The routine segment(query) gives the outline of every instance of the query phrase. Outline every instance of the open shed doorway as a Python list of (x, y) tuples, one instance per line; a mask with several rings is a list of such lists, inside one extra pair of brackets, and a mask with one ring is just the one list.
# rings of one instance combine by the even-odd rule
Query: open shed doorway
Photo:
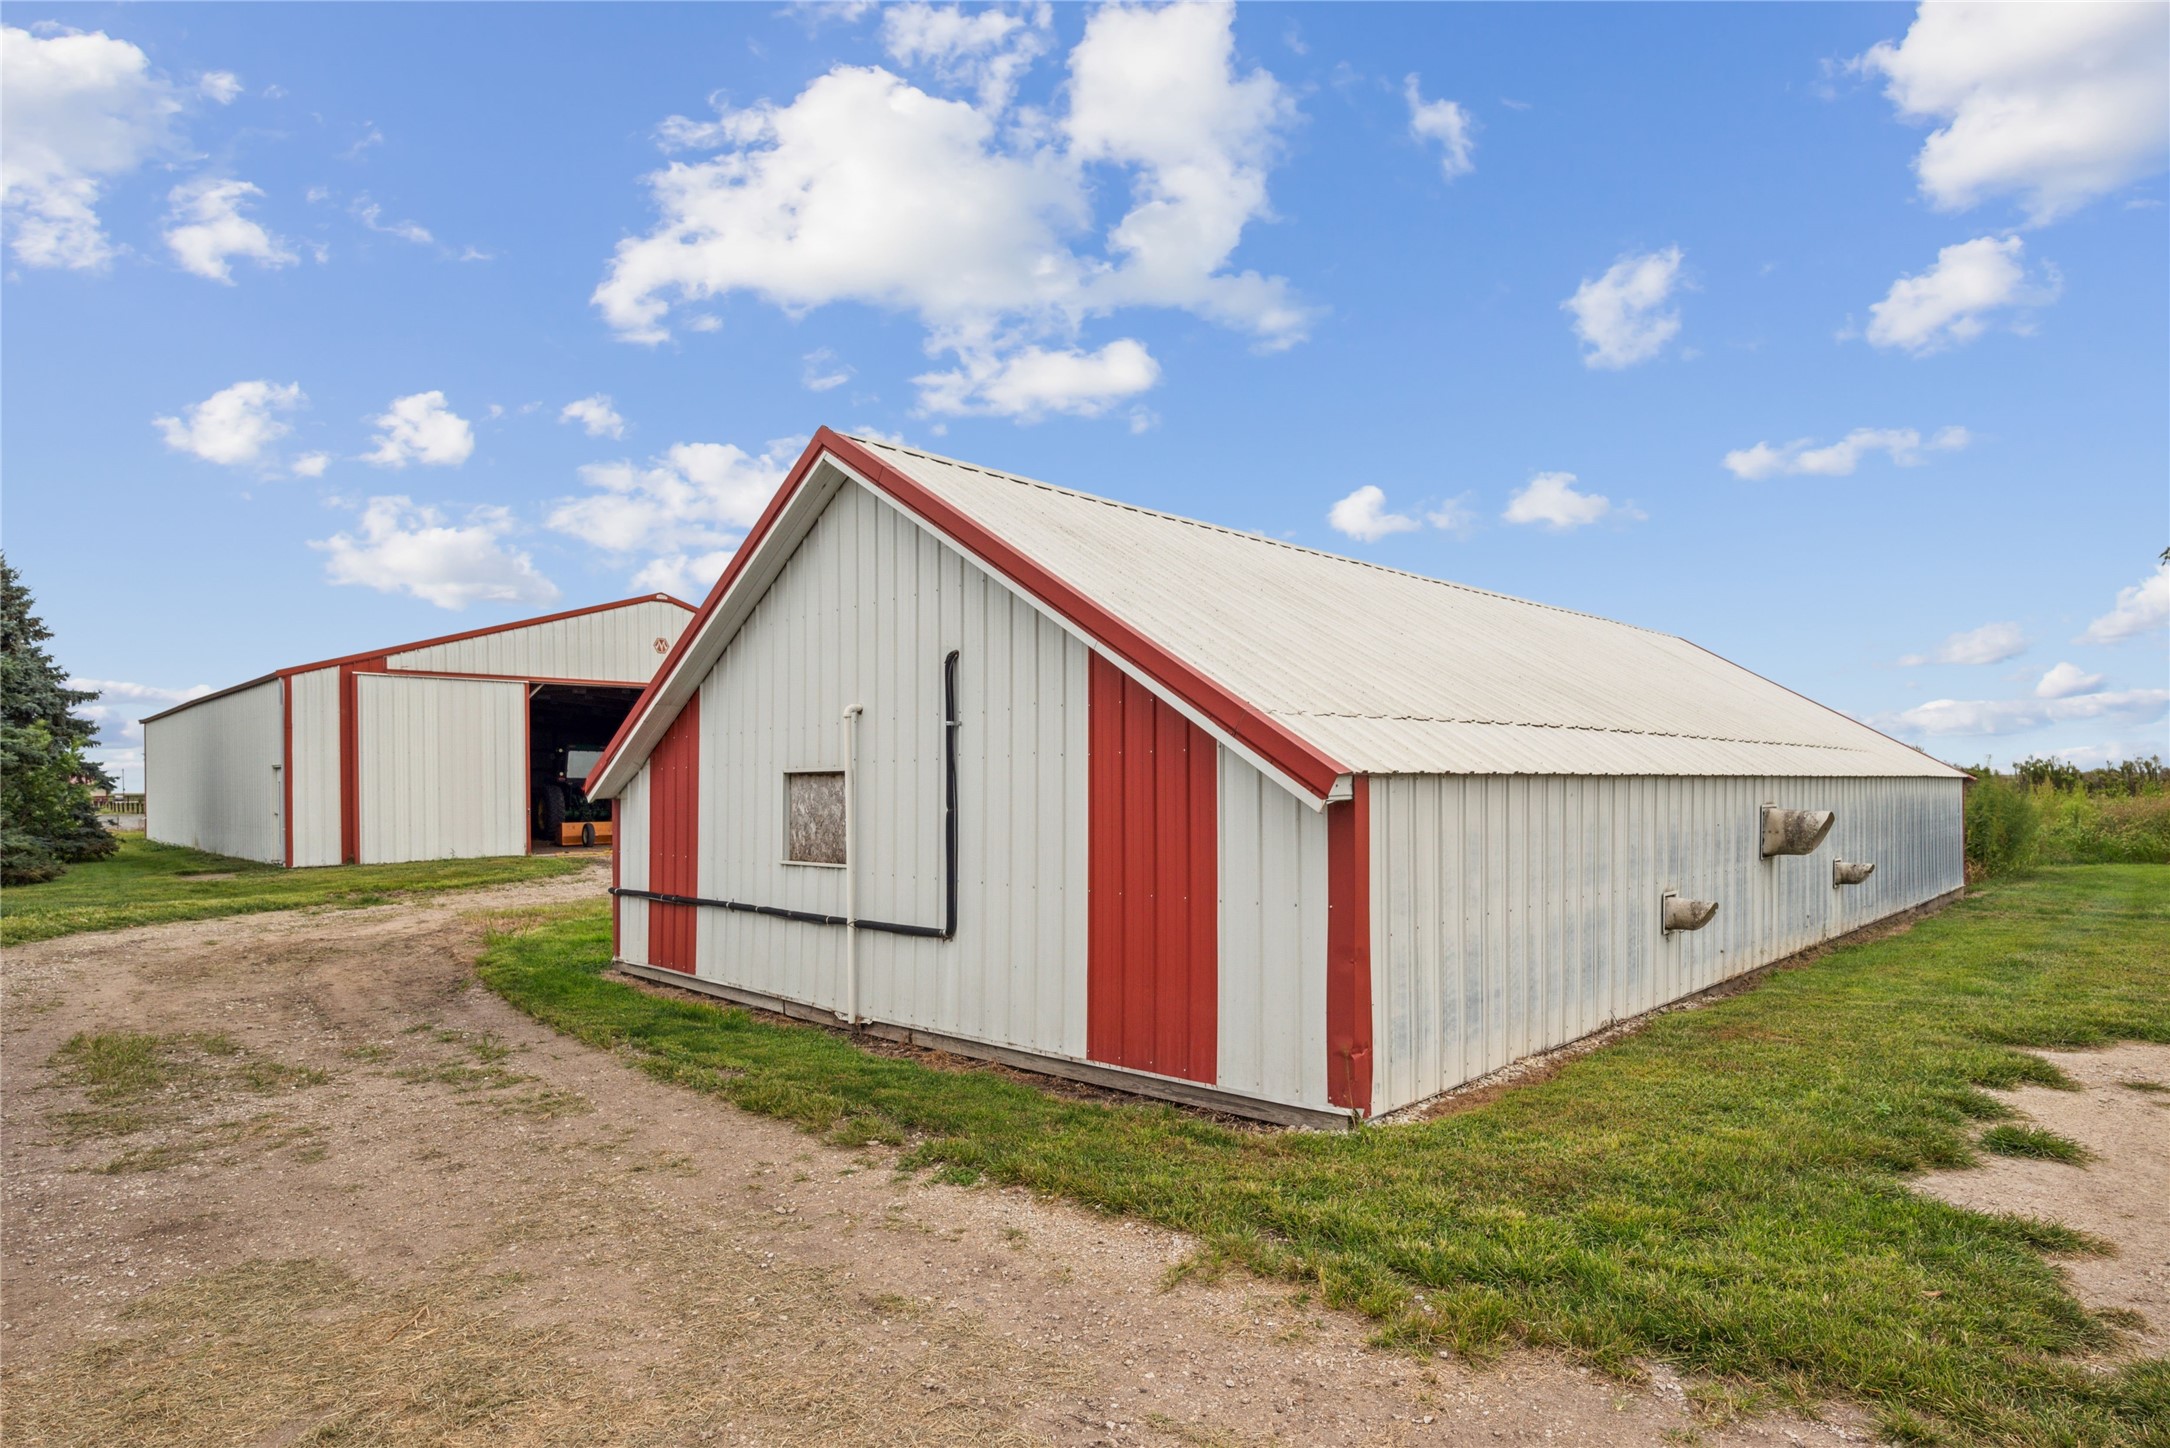
[(609, 804), (587, 800), (582, 782), (643, 691), (638, 686), (538, 683), (529, 688), (530, 839), (534, 850), (612, 846)]

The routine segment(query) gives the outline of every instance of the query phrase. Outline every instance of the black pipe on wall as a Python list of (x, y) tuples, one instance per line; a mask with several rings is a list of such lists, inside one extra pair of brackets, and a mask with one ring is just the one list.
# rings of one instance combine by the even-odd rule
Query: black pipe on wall
[(944, 836), (945, 904), (944, 923), (939, 926), (899, 923), (860, 918), (855, 922), (845, 917), (730, 900), (669, 894), (615, 886), (610, 890), (614, 896), (667, 904), (699, 906), (767, 916), (804, 923), (837, 926), (857, 925), (859, 929), (913, 937), (947, 940), (955, 937), (959, 914), (959, 816), (958, 737), (961, 726), (957, 698), (957, 671), (961, 652), (953, 649), (944, 660), (945, 739), (944, 744), (945, 795)]

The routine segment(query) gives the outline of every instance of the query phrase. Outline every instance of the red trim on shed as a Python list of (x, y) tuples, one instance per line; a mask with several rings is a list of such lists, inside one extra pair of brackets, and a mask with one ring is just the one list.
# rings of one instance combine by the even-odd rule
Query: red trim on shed
[(1217, 745), (1213, 737), (1096, 652), (1089, 664), (1088, 1057), (1094, 1061), (1209, 1083), (1217, 1080), (1218, 912), (1217, 865)]
[[(693, 897), (698, 895), (698, 818), (700, 797), (699, 694), (691, 697), (648, 759), (649, 891)], [(697, 906), (648, 902), (648, 965), (689, 973), (694, 972)]]
[(1329, 1101), (1368, 1117), (1372, 1099), (1372, 995), (1368, 776), (1357, 775), (1352, 778), (1352, 798), (1326, 805), (1328, 840), (1327, 1082)]
[(820, 428), (781, 488), (737, 549), (730, 563), (591, 772), (591, 781), (614, 761), (629, 735), (669, 683), (689, 648), (824, 452), (830, 453), (889, 496), (964, 547), (1000, 575), (1124, 659), (1321, 800), (1345, 771), (1336, 761), (1196, 669), (1188, 665), (901, 472), (850, 439), (824, 427)]
[(491, 635), (509, 632), (602, 612), (653, 602), (669, 603), (692, 612), (695, 607), (669, 594), (658, 593), (639, 596), (552, 613), (332, 658), (279, 670), (280, 674), (302, 673), (336, 665), (354, 664), (377, 659), (375, 667), (381, 670), (390, 656)]
[(339, 750), (342, 862), (350, 864), (359, 863), (359, 788), (358, 675), (363, 672), (382, 672), (386, 664), (385, 656), (375, 655), (340, 664), (339, 677)]

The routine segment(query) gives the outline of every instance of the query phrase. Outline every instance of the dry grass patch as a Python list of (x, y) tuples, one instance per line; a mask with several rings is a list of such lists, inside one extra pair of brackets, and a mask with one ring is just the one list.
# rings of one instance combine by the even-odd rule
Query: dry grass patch
[(80, 1105), (48, 1111), (46, 1119), (60, 1145), (105, 1141), (128, 1144), (95, 1170), (112, 1173), (159, 1170), (208, 1157), (230, 1162), (303, 1142), (313, 1129), (293, 1124), (282, 1111), (253, 1111), (239, 1119), (223, 1113), (235, 1103), (282, 1096), (326, 1083), (327, 1073), (247, 1051), (221, 1033), (149, 1033), (121, 1031), (77, 1033), (47, 1061), (56, 1088), (79, 1092)]

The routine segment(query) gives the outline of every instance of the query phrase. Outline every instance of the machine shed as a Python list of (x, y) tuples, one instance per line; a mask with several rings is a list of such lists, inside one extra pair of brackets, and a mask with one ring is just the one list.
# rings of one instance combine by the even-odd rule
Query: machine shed
[(1941, 900), (1962, 887), (1962, 772), (1678, 638), (1164, 514), (825, 429), (811, 443), (587, 780), (617, 810), (616, 957), (629, 973), (1036, 1069), (1285, 1121), (1329, 1125), (1387, 1113), (1887, 916)]
[(547, 835), (568, 749), (580, 764), (611, 737), (689, 621), (692, 606), (661, 593), (283, 669), (144, 719), (148, 838), (271, 863), (304, 866), (519, 854)]

